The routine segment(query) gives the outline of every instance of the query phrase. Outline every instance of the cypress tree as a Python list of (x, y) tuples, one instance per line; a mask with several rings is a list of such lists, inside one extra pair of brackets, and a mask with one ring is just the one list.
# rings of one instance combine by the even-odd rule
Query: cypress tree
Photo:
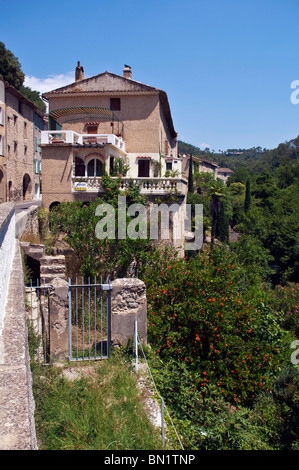
[(220, 210), (217, 219), (216, 231), (215, 235), (217, 239), (218, 239), (222, 242), (227, 244), (229, 241), (229, 224), (227, 216), (225, 212), (225, 202), (221, 200), (220, 205)]
[(194, 193), (193, 175), (193, 163), (192, 154), (190, 155), (189, 166), (188, 184), (188, 192), (193, 193)]
[(251, 203), (251, 192), (250, 181), (248, 177), (246, 184), (246, 191), (244, 205), (244, 209), (245, 213), (250, 209)]

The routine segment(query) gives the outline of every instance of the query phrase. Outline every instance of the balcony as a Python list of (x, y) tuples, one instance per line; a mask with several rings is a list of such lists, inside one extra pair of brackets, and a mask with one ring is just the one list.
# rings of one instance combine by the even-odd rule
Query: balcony
[(80, 147), (101, 146), (108, 144), (112, 145), (123, 152), (125, 152), (125, 142), (119, 137), (114, 134), (79, 134), (73, 131), (64, 130), (66, 131), (59, 130), (57, 131), (41, 131), (41, 145), (57, 145), (67, 144)]
[[(175, 193), (179, 195), (186, 195), (187, 191), (187, 180), (180, 177), (178, 178), (161, 178), (157, 177), (149, 178), (145, 178), (135, 177), (137, 178), (121, 177), (120, 189), (126, 190), (132, 183), (141, 185), (141, 194), (150, 196), (164, 195)], [(101, 182), (101, 177), (72, 177), (72, 192), (93, 192), (100, 193), (105, 191)]]

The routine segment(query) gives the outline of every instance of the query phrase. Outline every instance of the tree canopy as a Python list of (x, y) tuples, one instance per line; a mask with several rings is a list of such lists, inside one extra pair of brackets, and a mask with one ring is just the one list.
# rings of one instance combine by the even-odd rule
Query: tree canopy
[(40, 95), (38, 91), (33, 90), (28, 86), (24, 86), (25, 75), (21, 69), (21, 65), (18, 59), (11, 51), (6, 48), (4, 43), (0, 41), (0, 79), (7, 81), (9, 84), (15, 88), (24, 96), (30, 101), (39, 109), (43, 112), (46, 112), (46, 106)]
[(25, 75), (21, 69), (21, 65), (18, 59), (11, 51), (6, 48), (4, 43), (0, 41), (0, 79), (7, 81), (10, 84), (19, 91), (24, 82)]

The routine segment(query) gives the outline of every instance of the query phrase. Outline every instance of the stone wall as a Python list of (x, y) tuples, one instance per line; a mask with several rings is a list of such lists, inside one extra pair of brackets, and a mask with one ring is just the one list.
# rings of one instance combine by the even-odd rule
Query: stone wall
[(30, 359), (28, 349), (28, 336), (26, 318), (24, 284), (22, 261), (18, 239), (16, 240), (13, 252), (13, 257), (9, 279), (9, 286), (2, 332), (0, 336), (0, 450), (37, 450), (37, 445), (34, 416), (34, 400), (32, 390), (32, 379), (30, 367)]
[(134, 337), (134, 323), (136, 317), (138, 331), (141, 341), (145, 343), (147, 342), (147, 310), (146, 289), (145, 285), (141, 280), (132, 278), (126, 279), (117, 279), (112, 282), (111, 301), (111, 338), (112, 344), (126, 346), (129, 340)]
[(0, 205), (0, 265), (1, 269), (0, 284), (0, 336), (4, 319), (9, 283), (10, 273), (14, 254), (15, 240), (15, 211), (13, 203), (4, 203)]

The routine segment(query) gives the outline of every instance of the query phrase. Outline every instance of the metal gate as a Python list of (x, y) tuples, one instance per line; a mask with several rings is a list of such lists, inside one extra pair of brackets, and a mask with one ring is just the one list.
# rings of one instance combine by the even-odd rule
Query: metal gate
[(69, 294), (69, 360), (74, 361), (98, 359), (108, 358), (110, 350), (111, 328), (111, 291), (112, 287), (108, 278), (105, 284), (101, 281), (99, 284), (95, 278), (92, 284), (89, 278), (87, 283), (82, 278), (81, 282), (76, 277), (76, 281), (73, 285), (69, 278), (68, 296)]
[(25, 303), (28, 319), (33, 332), (37, 339), (38, 343), (36, 349), (36, 355), (38, 362), (42, 362), (44, 364), (48, 364), (49, 360), (49, 353), (50, 349), (49, 347), (50, 337), (49, 314), (50, 309), (49, 304), (49, 298), (50, 294), (53, 290), (53, 285), (45, 285), (45, 278), (41, 284), (39, 280), (36, 281), (36, 285), (33, 285), (32, 280), (30, 280), (30, 285), (25, 286), (26, 301)]
[[(112, 287), (107, 278), (106, 283), (98, 282), (96, 278), (92, 284), (88, 278), (88, 282), (76, 279), (74, 284), (69, 278), (68, 285), (68, 318), (69, 316), (68, 334), (69, 346), (65, 345), (69, 350), (69, 360), (72, 361), (104, 359), (109, 357), (111, 336), (111, 291)], [(51, 310), (51, 293), (55, 292), (53, 285), (46, 285), (44, 280), (33, 285), (32, 280), (29, 285), (25, 286), (26, 300), (26, 306), (28, 319), (38, 342), (36, 349), (36, 356), (39, 362), (46, 364), (50, 362), (51, 340), (50, 320)]]

